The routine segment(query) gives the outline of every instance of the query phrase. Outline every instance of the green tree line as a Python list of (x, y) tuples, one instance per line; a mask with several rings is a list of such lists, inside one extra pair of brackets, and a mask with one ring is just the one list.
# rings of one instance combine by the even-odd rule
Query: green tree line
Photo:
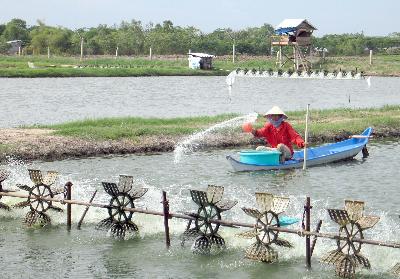
[[(271, 37), (274, 33), (274, 29), (271, 25), (266, 23), (260, 27), (253, 27), (235, 31), (229, 28), (224, 29), (220, 28), (209, 33), (205, 33), (195, 27), (190, 26), (186, 27), (176, 26), (169, 19), (160, 24), (144, 24), (137, 20), (123, 21), (117, 26), (100, 25), (95, 27), (73, 30), (58, 26), (49, 26), (39, 20), (36, 25), (28, 26), (23, 19), (13, 19), (8, 22), (0, 25), (0, 53), (6, 53), (9, 47), (6, 41), (17, 40), (22, 40), (25, 53), (46, 54), (49, 47), (52, 54), (63, 55), (76, 55), (80, 53), (80, 44), (83, 39), (85, 55), (114, 55), (118, 49), (118, 55), (147, 55), (151, 47), (154, 54), (164, 55), (171, 54), (186, 54), (189, 49), (196, 52), (205, 52), (217, 55), (226, 55), (232, 53), (232, 44), (236, 43), (236, 53), (252, 55), (271, 55)], [(400, 54), (400, 33), (393, 33), (386, 36), (378, 36), (374, 37), (357, 34), (326, 35), (322, 37), (313, 37), (313, 47), (321, 49), (325, 47), (328, 51), (328, 55), (359, 55), (364, 53), (369, 49), (383, 53), (395, 53)]]

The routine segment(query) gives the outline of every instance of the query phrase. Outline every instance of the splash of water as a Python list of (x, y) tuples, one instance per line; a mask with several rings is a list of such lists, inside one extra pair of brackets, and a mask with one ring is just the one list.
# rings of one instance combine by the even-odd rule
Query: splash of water
[(366, 80), (368, 87), (369, 89), (371, 86), (371, 77), (368, 77)]
[(200, 145), (202, 140), (209, 134), (218, 130), (223, 129), (230, 128), (234, 128), (246, 122), (253, 122), (257, 119), (258, 113), (250, 113), (250, 114), (243, 116), (236, 117), (232, 119), (224, 121), (225, 122), (218, 123), (206, 129), (196, 133), (184, 139), (175, 146), (174, 153), (174, 163), (179, 163), (183, 155), (192, 152), (194, 148)]
[(229, 87), (232, 87), (235, 81), (236, 71), (232, 71), (226, 78), (226, 82)]

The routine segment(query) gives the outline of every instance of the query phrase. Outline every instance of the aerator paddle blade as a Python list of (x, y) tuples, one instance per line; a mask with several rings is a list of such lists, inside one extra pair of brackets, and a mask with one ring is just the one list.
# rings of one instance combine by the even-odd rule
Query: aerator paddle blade
[(331, 219), (338, 224), (342, 226), (350, 222), (350, 218), (346, 210), (338, 209), (328, 209), (328, 212)]
[(243, 238), (245, 238), (250, 239), (255, 237), (259, 234), (258, 233), (255, 229), (243, 232), (236, 234), (236, 236)]
[(0, 209), (3, 209), (9, 211), (11, 210), (9, 206), (1, 202), (0, 203)]
[(397, 263), (390, 271), (390, 273), (398, 277), (400, 277), (400, 263)]
[[(10, 173), (7, 171), (3, 169), (0, 169), (0, 191), (5, 192), (9, 192), (9, 190), (3, 189), (2, 184), (2, 182), (8, 178)], [(0, 209), (3, 209), (9, 211), (11, 210), (9, 206), (1, 202), (0, 203)], [(0, 196), (0, 200), (2, 198), (1, 194)]]
[(262, 211), (268, 211), (272, 209), (274, 196), (272, 195), (274, 194), (266, 193), (256, 193), (256, 202), (258, 206), (258, 208)]
[(43, 182), (42, 180), (43, 184), (44, 184), (48, 186), (53, 185), (58, 178), (58, 172), (52, 171), (48, 171), (46, 175), (43, 178)]
[(345, 209), (347, 212), (350, 219), (350, 220), (355, 221), (356, 221), (362, 217), (363, 215), (364, 207), (365, 203), (363, 201), (345, 200)]
[(343, 260), (345, 256), (343, 252), (340, 250), (338, 250), (336, 249), (329, 252), (319, 260), (323, 263), (335, 265)]
[(225, 246), (225, 242), (223, 238), (217, 234), (215, 234), (210, 236), (211, 242), (213, 244), (220, 248), (224, 247)]
[(290, 242), (284, 239), (277, 238), (275, 242), (276, 245), (288, 248), (292, 248), (293, 246)]
[(355, 276), (355, 271), (356, 265), (354, 261), (349, 257), (344, 257), (341, 261), (336, 264), (336, 269), (335, 271), (337, 276), (344, 278), (354, 278)]
[(124, 227), (121, 223), (115, 223), (117, 224), (113, 224), (113, 225), (110, 230), (111, 230), (111, 235), (114, 237), (120, 238), (124, 238), (125, 236), (125, 231), (126, 231)]
[(104, 219), (97, 224), (95, 228), (99, 230), (104, 230), (108, 231), (111, 227), (113, 223), (113, 219), (111, 218), (107, 218), (105, 219)]
[(199, 206), (203, 206), (208, 204), (209, 202), (208, 203), (207, 193), (203, 191), (194, 190), (190, 190), (190, 193), (193, 201)]
[(251, 245), (246, 249), (245, 256), (250, 259), (263, 262), (270, 263), (274, 262), (278, 259), (278, 255), (276, 251), (271, 247), (269, 245), (265, 245), (264, 243), (257, 241)]
[(210, 240), (207, 236), (201, 235), (197, 237), (194, 242), (193, 249), (197, 252), (209, 252), (212, 244)]
[(274, 197), (273, 200), (273, 206), (271, 210), (277, 214), (279, 214), (285, 211), (287, 208), (290, 202), (290, 199), (287, 197)]
[(124, 225), (125, 231), (130, 232), (135, 232), (139, 231), (139, 229), (137, 225), (130, 221), (128, 223), (127, 221)]
[(9, 171), (2, 169), (0, 169), (0, 183), (4, 181), (9, 177), (10, 173)]
[(132, 176), (120, 175), (119, 178), (118, 188), (120, 192), (128, 193), (132, 188), (133, 186), (133, 178)]
[(15, 185), (22, 190), (24, 190), (30, 192), (32, 188), (26, 185), (19, 184)]
[(28, 199), (27, 201), (23, 201), (15, 204), (12, 206), (15, 208), (23, 208), (29, 206), (30, 206), (31, 203)]
[(381, 217), (375, 216), (364, 216), (357, 220), (357, 222), (363, 230), (365, 230), (373, 227), (379, 222), (380, 218)]
[(29, 211), (26, 215), (24, 221), (25, 224), (30, 227), (35, 225), (39, 225), (41, 227), (51, 224), (51, 220), (49, 216), (47, 214), (34, 211)]
[(263, 215), (258, 209), (248, 208), (243, 207), (242, 210), (248, 215), (254, 218), (259, 219), (263, 217)]
[(106, 192), (107, 193), (111, 196), (116, 196), (120, 192), (118, 188), (116, 183), (102, 182), (103, 187)]
[(224, 191), (224, 187), (213, 185), (209, 185), (207, 189), (207, 198), (209, 203), (213, 203), (215, 204), (221, 201)]
[(31, 181), (36, 185), (42, 184), (43, 183), (43, 179), (42, 174), (40, 170), (36, 170), (30, 169), (28, 170)]

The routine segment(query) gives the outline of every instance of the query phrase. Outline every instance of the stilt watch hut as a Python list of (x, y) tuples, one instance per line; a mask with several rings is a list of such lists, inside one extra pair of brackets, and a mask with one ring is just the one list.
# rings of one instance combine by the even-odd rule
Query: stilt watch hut
[(279, 51), (277, 53), (277, 64), (281, 67), (288, 63), (293, 63), (293, 67), (297, 70), (301, 68), (308, 70), (310, 65), (306, 58), (307, 53), (311, 47), (311, 36), (314, 30), (318, 30), (314, 26), (305, 19), (284, 19), (275, 29), (275, 34), (272, 38), (272, 48), (279, 47)]

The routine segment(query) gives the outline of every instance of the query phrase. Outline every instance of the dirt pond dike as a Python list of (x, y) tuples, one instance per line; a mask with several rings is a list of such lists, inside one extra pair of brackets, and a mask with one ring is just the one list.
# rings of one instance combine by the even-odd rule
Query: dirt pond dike
[[(80, 158), (109, 155), (134, 154), (156, 153), (163, 152), (172, 152), (177, 144), (185, 138), (185, 136), (157, 136), (143, 137), (137, 142), (133, 142), (129, 140), (108, 140), (100, 141), (54, 135), (53, 130), (47, 129), (30, 129), (10, 128), (8, 129), (0, 129), (0, 162), (4, 163), (10, 158), (20, 159), (25, 161), (38, 160), (48, 161), (59, 160), (70, 158)], [(250, 148), (263, 144), (262, 140), (256, 139), (248, 134), (233, 132), (229, 134), (220, 135), (216, 134), (208, 136), (198, 145), (197, 149), (237, 148), (246, 146)], [(339, 141), (347, 138), (352, 134), (344, 132), (340, 134), (326, 134), (316, 137), (312, 135), (309, 136), (310, 144), (314, 144)], [(400, 138), (400, 126), (398, 129), (390, 128), (379, 128), (374, 131), (374, 138), (377, 140), (388, 138)]]

